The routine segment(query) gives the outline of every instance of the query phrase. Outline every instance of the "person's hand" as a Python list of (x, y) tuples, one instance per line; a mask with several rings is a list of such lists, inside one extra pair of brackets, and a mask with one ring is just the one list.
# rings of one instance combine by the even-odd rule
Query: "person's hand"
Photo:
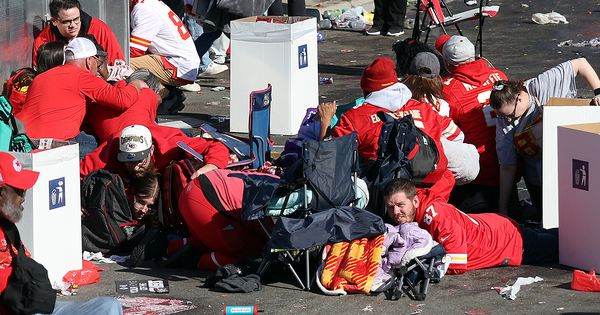
[(144, 81), (135, 79), (137, 80), (133, 80), (128, 84), (134, 86), (139, 91), (144, 88), (149, 88), (149, 86)]
[(595, 106), (600, 106), (600, 94), (595, 96), (591, 99), (590, 105)]
[(322, 123), (323, 122), (331, 122), (331, 120), (335, 114), (337, 109), (336, 102), (334, 101), (332, 102), (325, 102), (318, 105), (318, 112)]
[(192, 174), (190, 178), (192, 180), (196, 178), (200, 175), (211, 171), (214, 170), (218, 169), (218, 167), (212, 164), (205, 164), (205, 165)]

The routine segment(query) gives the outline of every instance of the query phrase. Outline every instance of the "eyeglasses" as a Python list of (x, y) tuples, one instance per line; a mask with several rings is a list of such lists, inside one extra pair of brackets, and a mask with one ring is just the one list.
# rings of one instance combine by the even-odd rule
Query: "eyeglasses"
[(69, 20), (62, 20), (57, 18), (58, 21), (64, 26), (70, 26), (71, 24), (78, 25), (82, 22), (81, 21), (80, 17), (76, 17), (76, 18)]
[(497, 117), (505, 120), (509, 122), (510, 123), (519, 119), (521, 117), (516, 117), (516, 112), (519, 99), (519, 97), (516, 97), (514, 105), (514, 108), (511, 114), (507, 115), (503, 115), (498, 113), (496, 115)]
[(106, 61), (106, 58), (97, 56), (93, 56), (97, 61), (97, 67), (100, 68), (103, 66)]

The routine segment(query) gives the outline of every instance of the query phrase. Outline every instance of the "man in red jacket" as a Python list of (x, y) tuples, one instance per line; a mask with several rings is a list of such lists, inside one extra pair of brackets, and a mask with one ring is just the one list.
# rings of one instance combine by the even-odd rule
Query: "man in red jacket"
[[(404, 83), (398, 83), (394, 62), (388, 58), (377, 58), (365, 69), (361, 78), (361, 87), (365, 95), (365, 103), (351, 109), (344, 113), (331, 133), (333, 137), (343, 136), (354, 131), (358, 132), (358, 148), (360, 156), (367, 162), (377, 160), (377, 152), (382, 123), (376, 113), (385, 112), (397, 118), (401, 118), (407, 115), (412, 115), (416, 126), (428, 135), (435, 141), (439, 154), (438, 168), (425, 178), (424, 183), (435, 183), (433, 188), (439, 195), (448, 197), (456, 181), (447, 166), (447, 158), (443, 150), (440, 140), (442, 136), (451, 141), (463, 134), (450, 118), (441, 116), (428, 104), (411, 99), (412, 93)], [(335, 106), (328, 106), (324, 103), (318, 107), (321, 114), (321, 126), (329, 126), (332, 117), (335, 112)]]
[(418, 222), (420, 227), (428, 231), (434, 240), (441, 244), (447, 252), (446, 258), (450, 260), (448, 274), (461, 274), (468, 270), (472, 270), (498, 266), (518, 266), (522, 263), (529, 264), (537, 264), (556, 263), (558, 259), (558, 229), (546, 230), (521, 227), (514, 221), (500, 214), (492, 213), (471, 214), (467, 215), (428, 190), (417, 190), (411, 182), (401, 179), (397, 179), (390, 183), (384, 191), (384, 204), (388, 215), (395, 224)]
[(116, 59), (125, 60), (123, 52), (113, 32), (104, 22), (97, 18), (92, 17), (81, 10), (81, 6), (78, 0), (53, 0), (49, 5), (51, 20), (51, 24), (44, 28), (40, 34), (34, 39), (32, 62), (33, 66), (36, 67), (36, 60), (37, 52), (40, 46), (46, 43), (56, 41), (61, 41), (66, 44), (75, 37), (82, 36), (86, 34), (93, 35), (99, 44), (105, 49), (108, 54), (108, 62), (112, 65)]
[(37, 76), (30, 85), (27, 97), (22, 110), (17, 116), (25, 125), (28, 135), (33, 138), (52, 138), (62, 140), (72, 140), (80, 143), (80, 157), (95, 148), (92, 143), (89, 148), (86, 135), (80, 134), (80, 128), (86, 112), (87, 106), (104, 106), (117, 109), (122, 111), (128, 108), (138, 100), (140, 90), (147, 87), (146, 83), (138, 80), (128, 85), (118, 86), (113, 86), (96, 76), (98, 69), (98, 51), (93, 42), (86, 38), (79, 37), (72, 40), (65, 48), (65, 64), (51, 69)]
[[(11, 226), (16, 229), (14, 225), (22, 218), (26, 191), (32, 187), (38, 179), (39, 173), (34, 171), (23, 169), (21, 163), (9, 153), (5, 152), (0, 152), (0, 262), (0, 295), (2, 295), (11, 280), (11, 275), (13, 271), (13, 258), (9, 249), (5, 233), (3, 226)], [(57, 301), (52, 314), (109, 314), (113, 315), (122, 314), (122, 308), (118, 301), (112, 298), (106, 297), (99, 297), (85, 302), (81, 301)], [(0, 304), (0, 315), (10, 315), (8, 309), (11, 305)], [(26, 256), (30, 256), (29, 252), (25, 249)], [(17, 253), (18, 249), (13, 246), (13, 250)]]
[(98, 169), (106, 169), (121, 176), (125, 180), (131, 176), (142, 174), (147, 170), (154, 168), (157, 172), (162, 174), (165, 167), (173, 161), (181, 160), (190, 156), (176, 145), (180, 140), (204, 156), (204, 165), (191, 178), (218, 168), (223, 168), (229, 163), (229, 151), (223, 144), (217, 141), (209, 140), (200, 137), (190, 138), (178, 129), (154, 124), (151, 125), (132, 125), (123, 129), (119, 137), (103, 144), (80, 161), (80, 172), (81, 178)]
[(444, 43), (440, 44), (446, 64), (451, 73), (450, 77), (445, 78), (443, 88), (443, 96), (450, 106), (450, 116), (453, 120), (464, 133), (464, 142), (472, 144), (476, 147), (480, 155), (480, 171), (476, 179), (468, 184), (454, 187), (450, 202), (460, 208), (468, 212), (493, 211), (498, 210), (498, 197), (499, 169), (495, 146), (495, 127), (496, 116), (489, 104), (489, 97), (495, 81), (508, 79), (506, 75), (501, 71), (488, 65), (485, 59), (475, 59), (475, 46), (464, 36), (452, 36)]

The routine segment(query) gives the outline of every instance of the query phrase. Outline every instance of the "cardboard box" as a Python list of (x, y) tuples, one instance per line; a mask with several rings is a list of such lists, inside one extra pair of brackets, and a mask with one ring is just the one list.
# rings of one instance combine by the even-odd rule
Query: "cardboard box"
[[(33, 188), (27, 191), (24, 206), (23, 219), (17, 224), (22, 240), (36, 261), (44, 265), (48, 271), (51, 282), (62, 279), (67, 271), (82, 269), (81, 220), (79, 166), (79, 148), (77, 143), (61, 141), (42, 141), (49, 149), (32, 153), (25, 153), (11, 152), (22, 164), (24, 168), (40, 172), (39, 178)], [(39, 139), (33, 141), (39, 143)]]
[(558, 126), (562, 125), (600, 122), (600, 107), (594, 106), (589, 106), (590, 100), (585, 99), (551, 98), (544, 107), (543, 118), (543, 185), (543, 224), (544, 228), (553, 228), (559, 226), (558, 209), (558, 171), (557, 128)]
[(598, 198), (600, 191), (600, 155), (598, 151), (600, 147), (600, 123), (558, 126), (558, 168), (559, 220), (560, 227), (559, 234), (559, 255), (560, 263), (566, 265), (587, 270), (593, 269), (600, 270), (600, 246), (597, 245), (600, 238), (600, 212), (598, 212)]
[[(248, 132), (249, 95), (252, 91), (264, 89), (270, 83), (273, 89), (271, 111), (271, 134), (292, 135), (297, 133), (307, 108), (318, 106), (318, 65), (316, 19), (308, 17), (249, 17), (231, 21), (231, 83), (230, 132)], [(256, 20), (258, 19), (275, 19), (273, 23)]]

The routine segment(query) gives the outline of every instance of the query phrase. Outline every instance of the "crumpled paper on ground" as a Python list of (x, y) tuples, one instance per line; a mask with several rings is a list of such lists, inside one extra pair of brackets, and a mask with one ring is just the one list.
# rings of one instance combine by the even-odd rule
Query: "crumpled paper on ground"
[(516, 299), (518, 293), (523, 285), (528, 285), (533, 283), (538, 282), (544, 279), (537, 276), (535, 277), (521, 277), (517, 278), (517, 279), (513, 285), (509, 285), (504, 287), (491, 287), (495, 290), (502, 296), (507, 299), (514, 300)]
[(553, 11), (549, 13), (536, 13), (532, 15), (532, 21), (536, 23), (537, 24), (557, 24), (561, 23), (568, 24), (568, 22), (565, 16), (564, 16), (559, 13)]
[(596, 47), (600, 47), (600, 37), (595, 37), (597, 38), (590, 39), (589, 41), (575, 42), (574, 44), (573, 40), (569, 40), (558, 43), (558, 47), (566, 47), (570, 46), (575, 47), (589, 47), (587, 46)]

